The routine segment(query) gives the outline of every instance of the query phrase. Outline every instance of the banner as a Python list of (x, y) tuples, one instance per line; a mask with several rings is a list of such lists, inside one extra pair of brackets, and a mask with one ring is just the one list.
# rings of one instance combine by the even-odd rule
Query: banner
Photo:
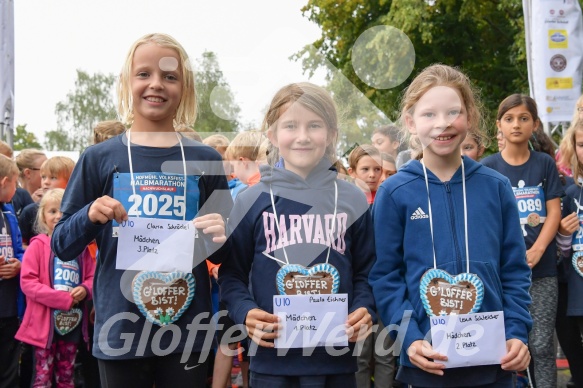
[(2, 135), (7, 136), (8, 126), (11, 132), (13, 128), (14, 106), (14, 4), (13, 0), (0, 0), (0, 122), (5, 124), (2, 127), (3, 131)]
[(581, 93), (583, 66), (583, 21), (582, 12), (578, 0), (523, 0), (528, 67), (531, 95), (537, 102), (539, 115), (543, 123), (566, 121), (571, 121), (576, 102)]

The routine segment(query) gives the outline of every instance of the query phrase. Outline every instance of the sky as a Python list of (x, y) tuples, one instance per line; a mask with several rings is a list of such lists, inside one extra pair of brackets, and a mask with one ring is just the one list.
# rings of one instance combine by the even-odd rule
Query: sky
[[(131, 44), (140, 37), (151, 32), (169, 33), (182, 44), (191, 58), (197, 60), (206, 49), (215, 52), (226, 80), (229, 84), (241, 109), (240, 119), (242, 123), (261, 123), (262, 113), (276, 91), (286, 83), (309, 80), (302, 72), (301, 63), (290, 60), (290, 56), (320, 37), (319, 27), (302, 15), (301, 9), (308, 1), (290, 0), (205, 0), (101, 0), (97, 1), (79, 0), (26, 0), (14, 2), (15, 46), (15, 125), (27, 124), (27, 129), (43, 141), (45, 131), (56, 129), (55, 105), (74, 89), (77, 69), (92, 73), (119, 73)], [(311, 80), (323, 85), (323, 72)]]

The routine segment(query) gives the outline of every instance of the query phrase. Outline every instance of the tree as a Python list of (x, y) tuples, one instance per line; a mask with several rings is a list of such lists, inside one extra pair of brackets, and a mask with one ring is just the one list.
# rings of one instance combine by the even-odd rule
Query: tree
[(232, 132), (238, 130), (241, 126), (238, 120), (240, 109), (236, 102), (233, 94), (220, 69), (216, 54), (210, 51), (205, 51), (197, 62), (196, 88), (198, 97), (198, 115), (195, 127), (196, 131), (200, 133), (209, 132)]
[(41, 149), (41, 146), (38, 141), (34, 133), (28, 132), (26, 129), (26, 124), (22, 125), (18, 125), (16, 128), (13, 139), (13, 150), (18, 151), (28, 148)]
[(387, 124), (388, 120), (385, 114), (378, 108), (364, 95), (339, 71), (331, 72), (330, 80), (325, 87), (332, 95), (336, 103), (339, 116), (339, 122), (338, 155), (343, 156), (357, 144), (363, 144), (371, 142), (372, 131), (377, 127)]
[(73, 143), (69, 137), (68, 133), (61, 129), (45, 132), (45, 140), (44, 145), (46, 150), (51, 151), (74, 151)]
[[(51, 137), (49, 141), (52, 145), (61, 147), (70, 141), (69, 149), (81, 151), (91, 143), (93, 128), (98, 122), (117, 118), (113, 98), (113, 86), (116, 79), (113, 74), (106, 75), (99, 73), (91, 75), (78, 69), (74, 91), (68, 93), (65, 100), (57, 103), (55, 110), (57, 117), (57, 130), (49, 133)], [(64, 135), (68, 136), (65, 142)]]
[[(491, 117), (499, 102), (508, 95), (517, 92), (528, 93), (528, 83), (524, 36), (524, 23), (521, 0), (347, 0), (340, 2), (333, 0), (310, 0), (302, 10), (304, 15), (321, 27), (322, 35), (318, 40), (295, 55), (295, 59), (302, 60), (304, 69), (312, 72), (322, 64), (322, 59), (312, 54), (316, 53), (325, 58), (393, 121), (397, 118), (399, 98), (403, 90), (420, 70), (433, 63), (443, 63), (461, 68), (475, 83), (481, 93), (487, 117)], [(352, 62), (354, 44), (362, 33), (372, 27), (384, 25), (394, 27), (404, 32), (412, 42), (415, 52), (415, 69), (403, 84), (389, 89), (376, 88), (366, 84), (355, 73)], [(371, 50), (375, 49), (373, 40)], [(399, 47), (389, 47), (394, 50)]]

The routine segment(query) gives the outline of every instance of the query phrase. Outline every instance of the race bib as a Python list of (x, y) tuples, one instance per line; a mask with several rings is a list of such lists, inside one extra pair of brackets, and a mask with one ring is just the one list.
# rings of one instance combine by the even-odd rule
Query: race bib
[(53, 288), (57, 290), (69, 292), (81, 284), (79, 263), (77, 259), (65, 262), (54, 256), (54, 265)]
[(578, 215), (579, 221), (579, 228), (577, 232), (578, 233), (573, 234), (572, 241), (572, 250), (575, 251), (583, 251), (583, 213)]
[(546, 204), (544, 191), (542, 186), (529, 186), (527, 187), (523, 187), (517, 188), (513, 187), (513, 191), (516, 199), (519, 212), (520, 222), (523, 225), (528, 225), (532, 227), (535, 227), (544, 222), (546, 218)]
[[(183, 174), (173, 174), (157, 172), (150, 172), (146, 173), (134, 173), (135, 196), (132, 188), (131, 173), (114, 173), (113, 192), (114, 198), (121, 202), (130, 217), (141, 217), (180, 220), (193, 220), (198, 211), (200, 196), (198, 185), (199, 176), (188, 176), (185, 183)], [(113, 237), (117, 237), (119, 224), (114, 219), (113, 224)]]
[(13, 249), (11, 235), (7, 233), (7, 231), (5, 227), (2, 228), (2, 233), (0, 233), (0, 256), (4, 256), (5, 260), (7, 260), (14, 257), (14, 251)]

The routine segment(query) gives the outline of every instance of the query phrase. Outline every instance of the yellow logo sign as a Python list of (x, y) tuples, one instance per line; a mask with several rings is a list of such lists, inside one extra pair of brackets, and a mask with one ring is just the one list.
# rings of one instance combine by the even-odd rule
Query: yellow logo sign
[(550, 49), (568, 49), (568, 35), (567, 30), (554, 30), (548, 30), (548, 34), (549, 40), (548, 39)]
[(548, 90), (561, 89), (572, 89), (573, 87), (573, 78), (569, 77), (567, 78), (563, 78), (553, 77), (551, 78), (546, 78), (546, 89)]

